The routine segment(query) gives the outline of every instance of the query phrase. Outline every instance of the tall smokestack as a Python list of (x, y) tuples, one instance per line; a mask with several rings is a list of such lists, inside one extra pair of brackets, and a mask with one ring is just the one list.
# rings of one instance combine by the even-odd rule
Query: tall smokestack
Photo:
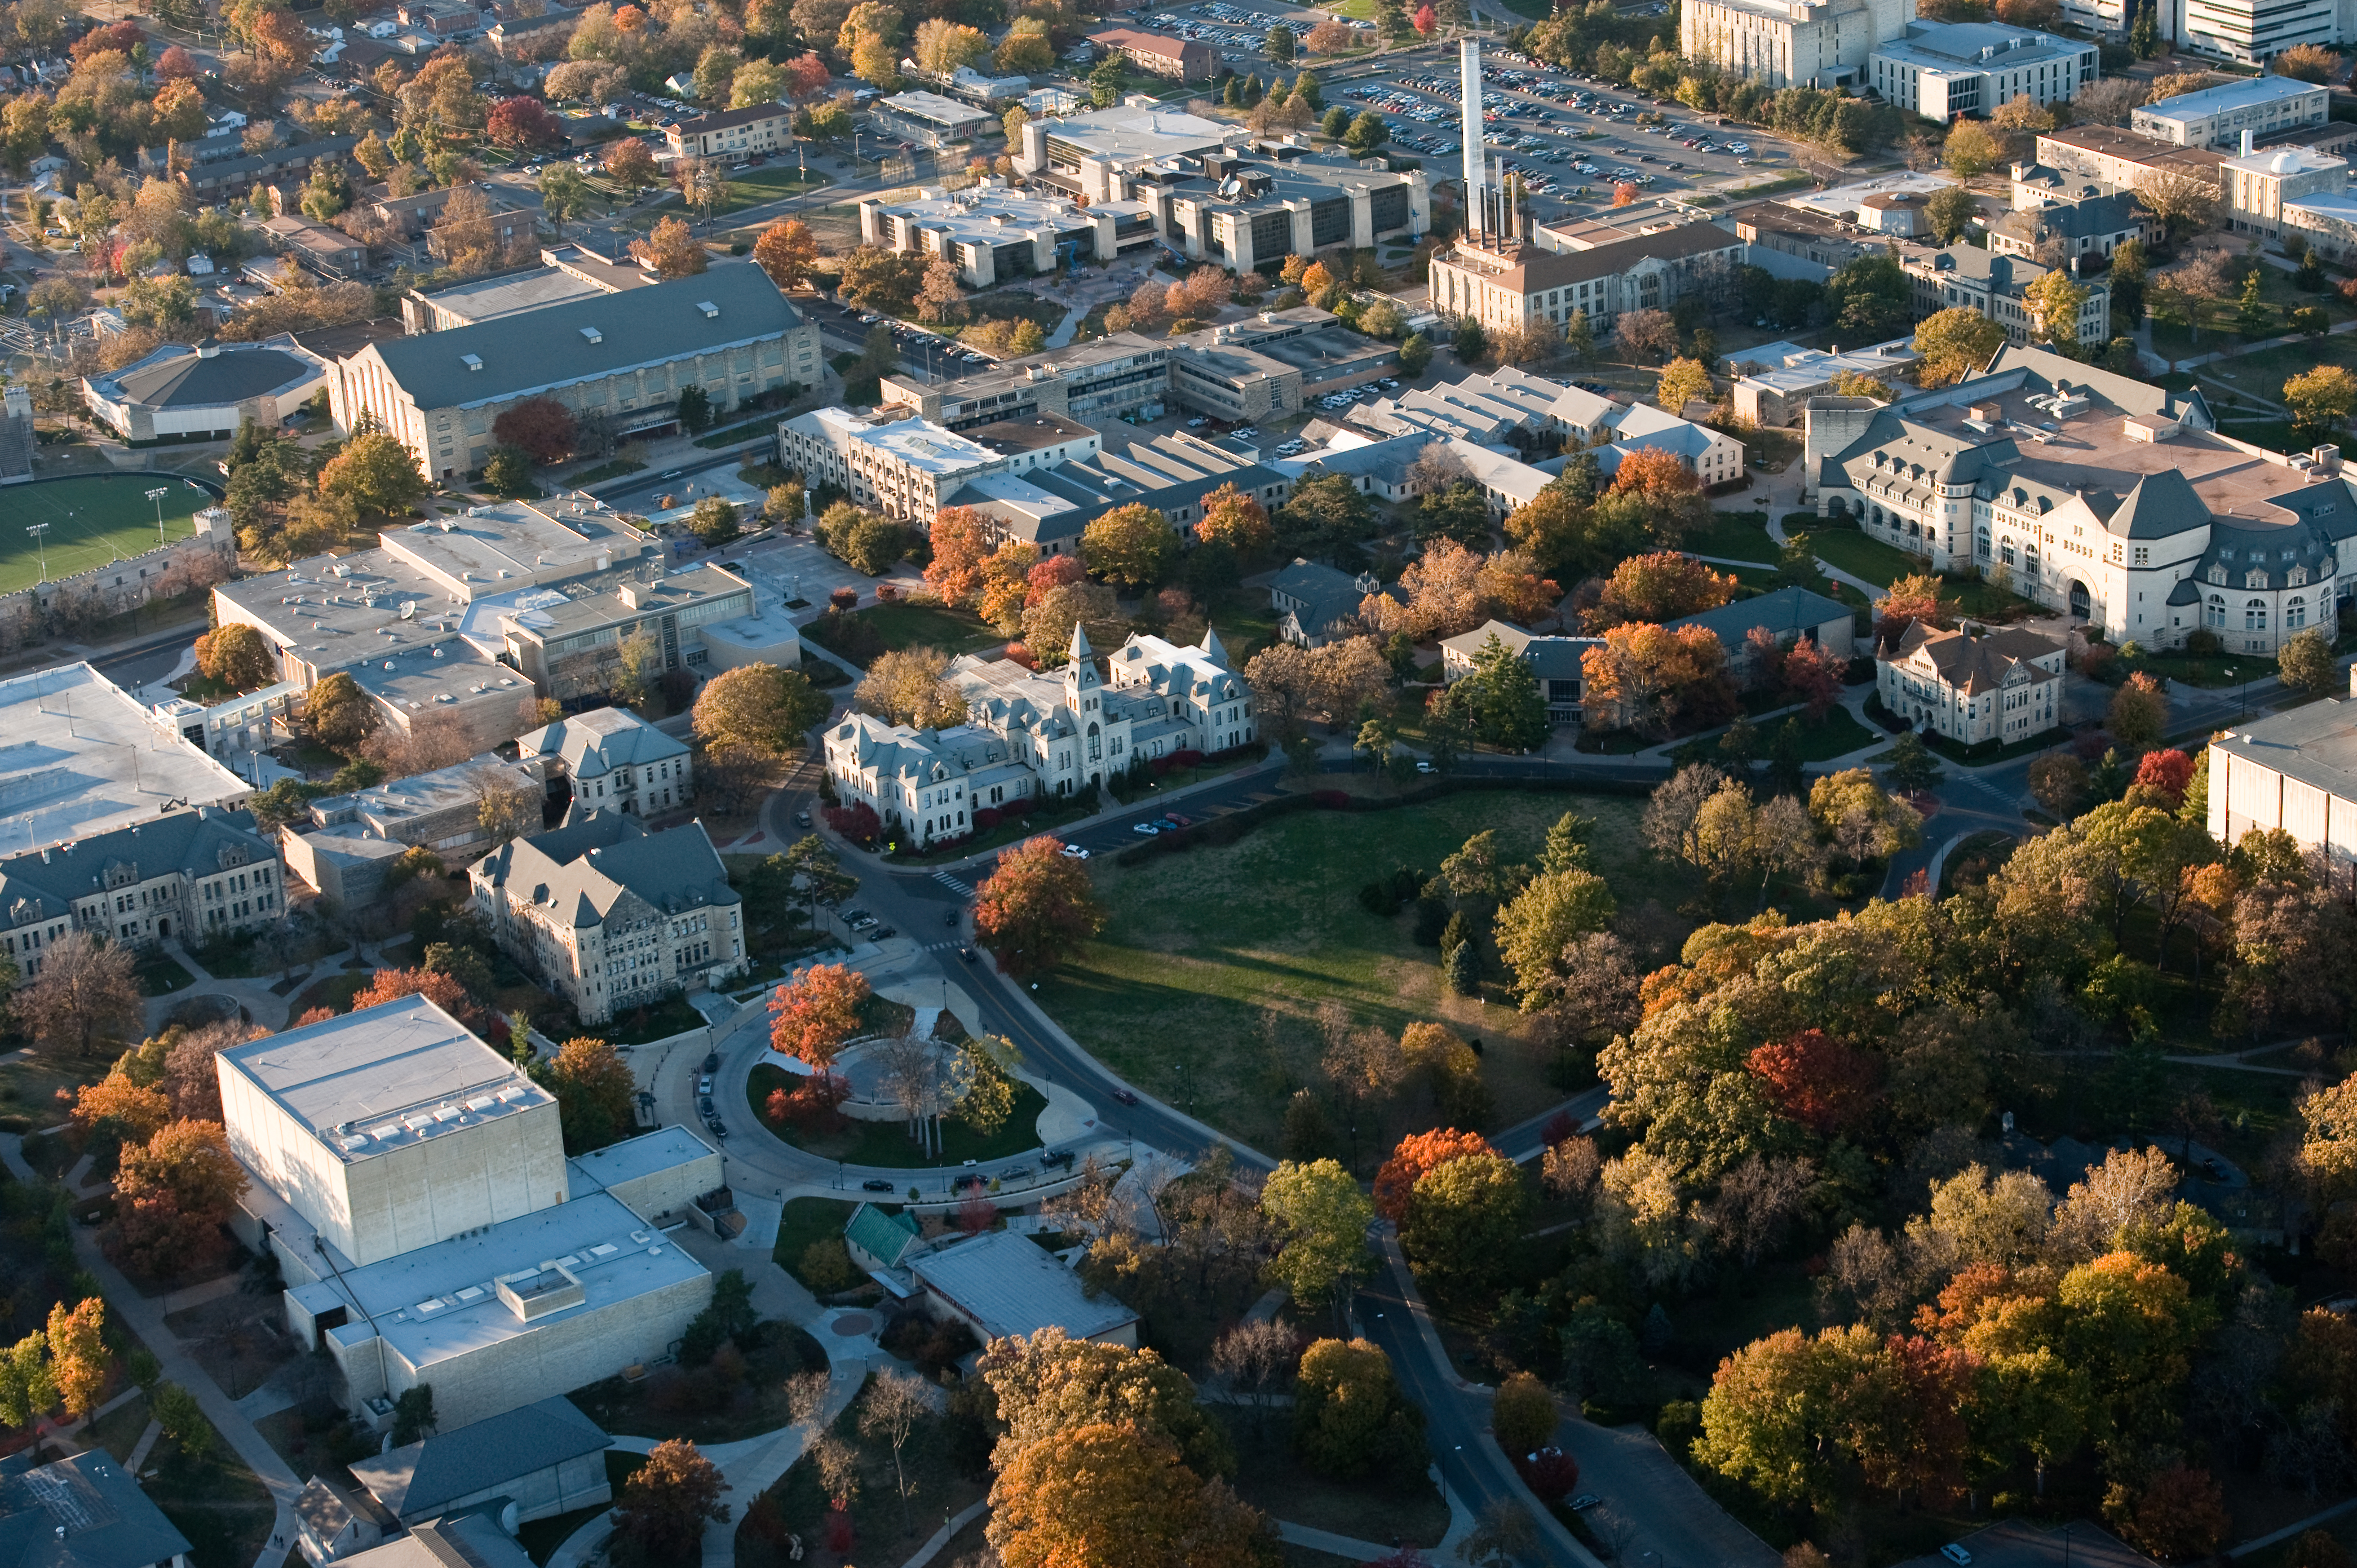
[(1468, 37), (1460, 43), (1460, 78), (1462, 114), (1463, 176), (1466, 188), (1465, 219), (1469, 229), (1478, 235), (1487, 229), (1482, 195), (1485, 185), (1485, 161), (1482, 145), (1481, 82), (1479, 40)]

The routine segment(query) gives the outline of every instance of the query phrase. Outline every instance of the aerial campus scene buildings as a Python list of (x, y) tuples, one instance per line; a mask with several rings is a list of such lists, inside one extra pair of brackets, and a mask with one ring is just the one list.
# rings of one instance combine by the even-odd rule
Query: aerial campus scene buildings
[(55, 17), (26, 0), (0, 48), (5, 243), (0, 558), (0, 1559), (69, 1565), (1135, 1564), (2345, 1564), (2357, 1541), (2357, 492), (2351, 166), (2334, 8), (2085, 0), (1981, 19), (1889, 0), (1707, 0), (1518, 22), (1200, 7), (1099, 18), (662, 8), (407, 5), (350, 16)]

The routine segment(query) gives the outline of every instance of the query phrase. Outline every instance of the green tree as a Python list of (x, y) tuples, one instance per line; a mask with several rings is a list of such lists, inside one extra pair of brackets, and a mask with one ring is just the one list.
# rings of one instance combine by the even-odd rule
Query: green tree
[(1942, 769), (1919, 736), (1910, 732), (1900, 736), (1893, 743), (1886, 768), (1886, 776), (1893, 788), (1905, 793), (1929, 789), (1941, 777)]
[(1411, 378), (1420, 376), (1429, 365), (1433, 350), (1431, 341), (1421, 332), (1410, 335), (1402, 344), (1399, 354), (1402, 370)]
[(1936, 311), (1917, 327), (1913, 346), (1920, 356), (1918, 377), (1925, 387), (1944, 386), (1962, 380), (1984, 368), (2005, 343), (2005, 328), (1967, 306)]
[(2279, 671), (2286, 684), (2314, 696), (2330, 693), (2337, 683), (2338, 667), (2330, 636), (2319, 627), (2309, 627), (2285, 641), (2278, 654)]
[(2260, 269), (2255, 266), (2246, 278), (2237, 303), (2237, 332), (2247, 340), (2274, 335), (2279, 329), (2276, 313), (2263, 299)]
[(2147, 3), (2138, 10), (2128, 32), (2128, 44), (2135, 58), (2140, 60), (2153, 59), (2159, 53), (2160, 41), (2155, 5)]
[(1405, 1399), (1387, 1357), (1379, 1348), (1363, 1339), (1319, 1339), (1302, 1354), (1296, 1384), (1294, 1412), (1295, 1445), (1312, 1468), (1345, 1480), (1372, 1475), (1405, 1477), (1420, 1473), (1427, 1462), (1421, 1412)]
[(1264, 43), (1264, 50), (1268, 59), (1281, 64), (1291, 64), (1296, 55), (1296, 38), (1291, 30), (1284, 26), (1272, 26), (1266, 33)]
[(1492, 1399), (1491, 1429), (1501, 1449), (1511, 1458), (1550, 1444), (1560, 1418), (1555, 1397), (1544, 1382), (1528, 1371), (1518, 1371), (1502, 1381)]
[(483, 477), (484, 487), (493, 495), (506, 499), (535, 496), (540, 492), (531, 478), (532, 459), (522, 450), (512, 446), (500, 446), (485, 463)]
[(2327, 434), (2338, 430), (2357, 410), (2357, 375), (2338, 365), (2319, 365), (2311, 371), (2288, 378), (2282, 387), (2283, 400), (2302, 430)]
[(1426, 1173), (1415, 1182), (1399, 1233), (1401, 1246), (1421, 1281), (1426, 1279), (1444, 1294), (1479, 1291), (1492, 1282), (1505, 1266), (1519, 1239), (1529, 1198), (1517, 1165), (1496, 1153), (1480, 1153), (1452, 1159)]
[(1497, 913), (1494, 930), (1500, 954), (1516, 975), (1516, 987), (1527, 1008), (1560, 980), (1564, 949), (1579, 935), (1608, 929), (1618, 908), (1603, 878), (1585, 869), (1572, 866), (1539, 875)]
[(1352, 122), (1343, 138), (1346, 149), (1355, 157), (1367, 157), (1389, 139), (1389, 133), (1381, 115), (1372, 110), (1361, 112)]
[(1551, 733), (1546, 701), (1532, 666), (1492, 633), (1475, 654), (1473, 671), (1446, 690), (1443, 704), (1459, 714), (1472, 734), (1487, 744), (1524, 752), (1543, 746)]
[(1946, 186), (1935, 193), (1926, 204), (1925, 215), (1934, 235), (1944, 244), (1953, 244), (1980, 213), (1978, 199), (1968, 188), (1961, 185)]
[(1332, 1159), (1318, 1159), (1304, 1164), (1285, 1161), (1265, 1179), (1261, 1208), (1286, 1238), (1270, 1266), (1270, 1274), (1283, 1283), (1297, 1303), (1306, 1305), (1321, 1297), (1334, 1296), (1339, 1311), (1340, 1290), (1364, 1272), (1369, 1262), (1364, 1232), (1373, 1218), (1373, 1207), (1349, 1172)]
[(390, 435), (379, 430), (359, 432), (320, 470), (317, 486), (322, 493), (343, 498), (363, 511), (385, 517), (406, 510), (425, 494), (426, 486), (414, 454)]
[(404, 1446), (439, 1431), (431, 1383), (419, 1383), (401, 1393), (395, 1400), (393, 1436), (395, 1446)]
[(1134, 503), (1113, 510), (1091, 521), (1083, 531), (1081, 544), (1082, 557), (1092, 575), (1134, 589), (1147, 587), (1161, 580), (1177, 551), (1176, 537), (1164, 513), (1146, 503)]

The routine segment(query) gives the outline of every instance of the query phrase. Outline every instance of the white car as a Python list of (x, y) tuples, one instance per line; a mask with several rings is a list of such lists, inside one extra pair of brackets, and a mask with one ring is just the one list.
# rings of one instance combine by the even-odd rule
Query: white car
[(1151, 822), (1140, 822), (1133, 825), (1132, 832), (1136, 834), (1146, 836), (1159, 836), (1160, 829)]
[(1086, 861), (1091, 855), (1091, 851), (1083, 847), (1076, 845), (1066, 845), (1061, 852), (1065, 857)]

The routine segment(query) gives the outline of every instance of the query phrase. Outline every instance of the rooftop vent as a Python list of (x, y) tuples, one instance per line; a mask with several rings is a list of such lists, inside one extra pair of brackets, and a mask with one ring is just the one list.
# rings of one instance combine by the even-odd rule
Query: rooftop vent
[(471, 371), (480, 371), (483, 368), (483, 362), (479, 356), (470, 353), (460, 356), (462, 362)]
[(596, 327), (585, 327), (579, 328), (580, 335), (591, 345), (602, 343), (602, 334)]
[(706, 318), (716, 318), (720, 313), (718, 306), (712, 301), (699, 301), (695, 306)]

